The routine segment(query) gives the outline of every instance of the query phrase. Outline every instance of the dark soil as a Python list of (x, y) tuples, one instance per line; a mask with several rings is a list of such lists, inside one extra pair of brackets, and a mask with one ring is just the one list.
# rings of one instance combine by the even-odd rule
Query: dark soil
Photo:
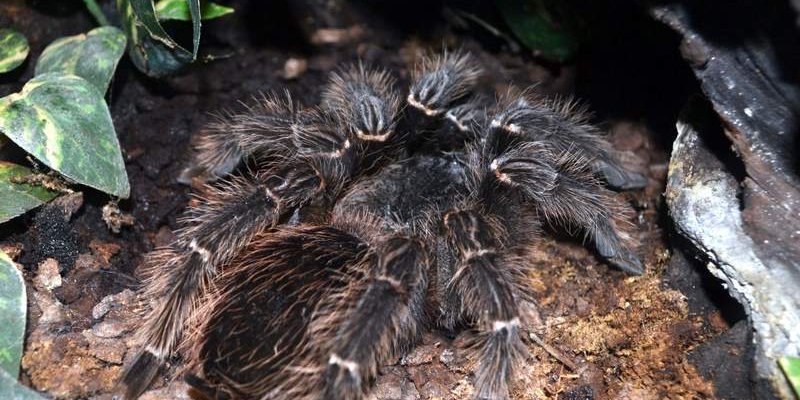
[[(678, 53), (678, 40), (632, 5), (596, 4), (593, 39), (576, 63), (566, 66), (551, 65), (529, 55), (510, 53), (508, 44), (474, 25), (458, 27), (441, 13), (439, 3), (391, 2), (379, 6), (358, 4), (336, 14), (276, 2), (232, 1), (236, 14), (204, 24), (203, 50), (218, 59), (197, 65), (183, 75), (161, 80), (148, 79), (123, 58), (107, 98), (122, 148), (132, 189), (130, 199), (120, 201), (120, 208), (136, 222), (115, 235), (102, 220), (102, 207), (111, 200), (104, 194), (82, 187), (83, 195), (68, 198), (77, 211), (62, 203), (49, 205), (0, 227), (0, 245), (22, 266), (29, 285), (29, 323), (21, 381), (56, 398), (109, 398), (122, 367), (135, 348), (131, 333), (137, 321), (138, 267), (147, 251), (170, 242), (177, 219), (190, 201), (191, 188), (176, 181), (190, 160), (192, 136), (220, 109), (239, 109), (238, 100), (285, 87), (305, 104), (315, 104), (328, 73), (339, 65), (360, 59), (392, 70), (404, 85), (408, 69), (425, 49), (445, 45), (471, 50), (487, 68), (483, 87), (502, 92), (510, 81), (519, 86), (537, 85), (538, 90), (550, 94), (573, 94), (597, 111), (596, 122), (609, 130), (616, 148), (631, 152), (630, 165), (648, 174), (651, 184), (644, 190), (622, 194), (634, 209), (647, 274), (634, 278), (608, 268), (579, 243), (568, 239), (546, 240), (539, 247), (530, 279), (535, 289), (540, 323), (533, 329), (551, 350), (531, 344), (531, 356), (514, 387), (514, 398), (604, 399), (609, 398), (749, 398), (747, 348), (749, 330), (740, 312), (714, 280), (693, 265), (693, 259), (671, 246), (662, 197), (676, 113), (696, 85)], [(374, 395), (381, 399), (466, 398), (472, 390), (468, 363), (460, 354), (461, 335), (454, 339), (433, 331), (414, 352), (383, 371)], [(85, 32), (94, 26), (78, 1), (56, 2), (11, 0), (0, 3), (0, 26), (15, 26), (31, 40), (32, 53), (23, 70), (0, 77), (0, 97), (16, 91), (32, 76), (34, 61), (45, 46), (58, 37)], [(185, 394), (175, 367), (155, 383), (147, 398), (174, 398)], [(348, 29), (340, 43), (314, 46), (305, 40), (325, 25)], [(284, 77), (284, 68), (291, 57), (306, 63), (307, 69), (291, 80)], [(466, 3), (458, 6), (501, 26), (491, 9)], [(24, 160), (19, 152), (5, 148), (1, 157)]]

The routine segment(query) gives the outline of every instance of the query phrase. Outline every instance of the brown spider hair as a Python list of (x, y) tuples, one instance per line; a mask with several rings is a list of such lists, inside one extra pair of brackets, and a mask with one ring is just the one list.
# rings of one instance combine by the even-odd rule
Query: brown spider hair
[[(209, 181), (229, 173), (243, 161), (253, 170), (217, 183), (208, 183), (198, 205), (190, 209), (175, 242), (148, 257), (145, 296), (153, 304), (138, 332), (143, 347), (121, 379), (127, 398), (138, 397), (176, 349), (189, 357), (187, 380), (197, 398), (360, 399), (370, 390), (381, 366), (412, 348), (424, 330), (434, 325), (451, 331), (468, 327), (477, 333), (468, 351), (475, 361), (475, 398), (507, 398), (517, 364), (527, 356), (523, 332), (533, 297), (525, 276), (531, 266), (524, 255), (541, 236), (543, 224), (585, 235), (608, 263), (635, 275), (644, 269), (635, 253), (627, 209), (605, 185), (618, 189), (643, 187), (646, 178), (621, 166), (616, 152), (575, 103), (543, 99), (528, 91), (511, 91), (495, 103), (473, 93), (481, 70), (466, 52), (446, 52), (427, 58), (416, 68), (403, 111), (390, 74), (358, 65), (333, 73), (320, 106), (303, 108), (286, 96), (267, 96), (240, 114), (228, 114), (200, 136), (197, 161)], [(191, 333), (179, 347), (187, 325)]]

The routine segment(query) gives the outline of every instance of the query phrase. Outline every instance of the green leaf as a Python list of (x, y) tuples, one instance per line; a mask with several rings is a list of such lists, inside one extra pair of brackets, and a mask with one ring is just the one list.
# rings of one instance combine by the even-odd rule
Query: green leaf
[(25, 285), (22, 274), (7, 254), (0, 250), (0, 368), (14, 378), (19, 374), (20, 362), (22, 356), (26, 319), (26, 300)]
[(577, 19), (576, 14), (570, 7), (570, 2), (555, 0), (497, 0), (497, 4), (509, 27), (520, 41), (527, 47), (546, 59), (557, 62), (563, 62), (571, 60), (577, 53), (579, 46), (579, 27), (580, 23)]
[(201, 17), (200, 0), (185, 0), (189, 5), (191, 18), (193, 27), (193, 60), (197, 56), (199, 49), (201, 26)]
[(0, 398), (11, 400), (43, 400), (44, 398), (32, 390), (24, 386), (17, 381), (15, 377), (13, 377), (3, 370), (0, 370)]
[(23, 349), (26, 319), (27, 303), (25, 283), (22, 274), (8, 255), (0, 250), (0, 398), (12, 400), (40, 400), (44, 398), (32, 390), (24, 386), (17, 381)]
[(80, 76), (96, 86), (101, 93), (105, 93), (112, 78), (118, 63), (125, 50), (126, 38), (122, 31), (115, 27), (107, 26), (94, 29), (85, 34), (66, 37), (56, 40), (45, 49), (36, 64), (35, 74), (40, 75), (44, 73), (59, 72)]
[(101, 7), (97, 3), (95, 0), (84, 0), (85, 5), (90, 14), (94, 17), (97, 23), (101, 26), (109, 26), (110, 24), (108, 20), (103, 12)]
[(27, 57), (29, 50), (28, 42), (25, 36), (14, 30), (5, 28), (0, 30), (0, 73), (4, 73), (13, 70), (22, 64)]
[(151, 77), (161, 77), (177, 72), (195, 60), (199, 49), (200, 33), (200, 11), (199, 0), (184, 0), (188, 3), (193, 23), (192, 51), (186, 50), (167, 34), (158, 21), (152, 0), (117, 0), (117, 8), (123, 20), (123, 25), (129, 40), (129, 53), (134, 64), (140, 70)]
[[(170, 20), (191, 21), (191, 13), (186, 0), (160, 0), (155, 6), (157, 15), (159, 20)], [(209, 20), (221, 17), (234, 12), (233, 8), (221, 5), (208, 1), (201, 0), (200, 4), (201, 20)]]
[(779, 364), (787, 378), (794, 391), (796, 396), (800, 397), (800, 357), (790, 356), (784, 356), (779, 359)]
[(123, 198), (128, 197), (130, 189), (119, 145), (108, 108), (100, 91), (86, 80), (77, 76), (57, 73), (48, 73), (37, 76), (25, 84), (21, 92), (0, 99), (0, 131), (22, 148), (51, 168), (72, 180)]
[(22, 166), (6, 162), (0, 161), (0, 223), (5, 222), (55, 198), (59, 194), (39, 186), (13, 182), (15, 178), (21, 178), (32, 174), (32, 171)]

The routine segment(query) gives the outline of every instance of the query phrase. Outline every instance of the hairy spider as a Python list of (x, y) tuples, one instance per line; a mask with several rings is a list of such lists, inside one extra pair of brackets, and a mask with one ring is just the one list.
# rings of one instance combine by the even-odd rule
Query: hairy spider
[(301, 108), (287, 94), (264, 96), (242, 114), (225, 115), (200, 136), (197, 161), (211, 180), (227, 176), (243, 159), (256, 161), (251, 172), (208, 185), (200, 204), (190, 209), (175, 242), (148, 257), (149, 274), (145, 294), (153, 306), (138, 332), (143, 348), (122, 378), (128, 398), (138, 397), (177, 348), (186, 326), (194, 326), (184, 343), (190, 371), (186, 378), (198, 398), (327, 399), (360, 399), (368, 392), (381, 366), (410, 350), (426, 328), (473, 329), (477, 334), (469, 350), (475, 361), (475, 398), (507, 398), (515, 365), (526, 356), (522, 332), (532, 300), (525, 276), (530, 267), (529, 251), (546, 224), (585, 234), (609, 264), (638, 275), (643, 267), (633, 251), (626, 209), (600, 181), (619, 189), (643, 187), (647, 179), (621, 167), (611, 146), (571, 102), (545, 100), (527, 91), (503, 95), (495, 103), (473, 93), (481, 70), (463, 51), (427, 57), (416, 69), (404, 104), (389, 73), (357, 65), (333, 74), (318, 107)]

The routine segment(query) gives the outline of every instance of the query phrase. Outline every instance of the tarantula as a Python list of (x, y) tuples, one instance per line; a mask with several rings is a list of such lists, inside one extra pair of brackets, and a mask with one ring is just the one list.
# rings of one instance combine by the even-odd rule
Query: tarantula
[(241, 114), (227, 114), (200, 135), (197, 160), (211, 181), (228, 176), (243, 160), (253, 160), (246, 172), (208, 185), (199, 205), (191, 207), (174, 243), (151, 254), (145, 293), (152, 307), (138, 331), (143, 348), (127, 369), (122, 381), (128, 398), (138, 397), (177, 348), (185, 330), (190, 333), (183, 343), (190, 368), (186, 378), (197, 398), (328, 399), (360, 399), (368, 392), (381, 366), (410, 350), (426, 328), (435, 327), (451, 331), (466, 328), (477, 331), (469, 350), (476, 365), (474, 375), (475, 397), (482, 399), (508, 398), (515, 365), (527, 354), (522, 334), (532, 299), (525, 275), (529, 268), (529, 248), (538, 240), (545, 224), (585, 234), (605, 261), (627, 272), (641, 274), (643, 268), (633, 249), (626, 209), (603, 184), (619, 189), (644, 187), (646, 177), (621, 167), (614, 150), (572, 102), (546, 100), (529, 91), (511, 91), (494, 102), (474, 93), (481, 70), (466, 52), (447, 52), (426, 57), (415, 69), (408, 94), (402, 100), (389, 73), (356, 65), (332, 74), (319, 106), (302, 109), (288, 94), (263, 96)]

